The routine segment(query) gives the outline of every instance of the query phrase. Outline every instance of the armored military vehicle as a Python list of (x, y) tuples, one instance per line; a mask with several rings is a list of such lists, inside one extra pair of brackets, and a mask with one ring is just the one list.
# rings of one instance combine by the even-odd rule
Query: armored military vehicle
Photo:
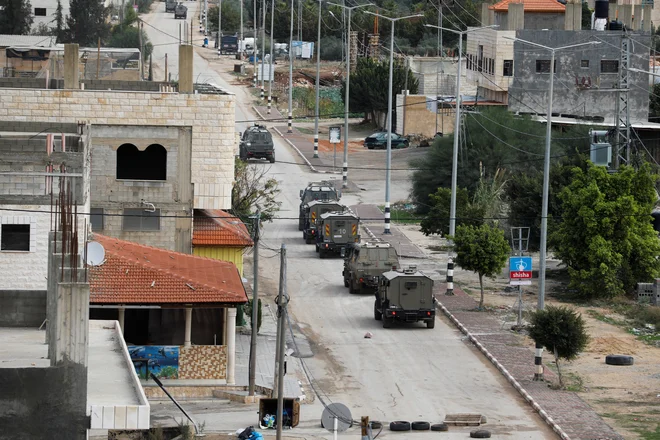
[(330, 254), (340, 254), (343, 258), (347, 246), (352, 243), (357, 243), (360, 241), (359, 230), (359, 218), (350, 212), (329, 212), (321, 215), (318, 224), (318, 232), (316, 236), (316, 249), (321, 259)]
[(187, 7), (185, 6), (181, 3), (180, 3), (175, 7), (174, 14), (174, 18), (177, 19), (181, 18), (182, 19), (186, 19), (187, 17)]
[(319, 200), (338, 201), (341, 197), (341, 193), (335, 188), (333, 183), (329, 181), (322, 181), (318, 182), (310, 182), (304, 190), (300, 190), (300, 195), (301, 203), (299, 207), (299, 223), (298, 228), (301, 232), (304, 228), (305, 222), (304, 207), (306, 203), (315, 200)]
[(304, 205), (304, 213), (305, 223), (303, 231), (303, 237), (308, 245), (314, 242), (317, 232), (317, 224), (322, 214), (329, 212), (342, 212), (346, 209), (343, 205), (336, 201), (318, 200), (313, 200)]
[(165, 11), (168, 12), (174, 12), (177, 5), (177, 1), (175, 0), (166, 0), (165, 5)]
[(239, 144), (239, 155), (240, 159), (245, 161), (251, 158), (263, 158), (269, 160), (271, 164), (275, 162), (275, 157), (274, 146), (271, 134), (265, 126), (256, 124), (255, 125), (246, 129)]
[(344, 280), (344, 286), (349, 288), (349, 293), (361, 293), (365, 290), (369, 290), (376, 289), (380, 278), (384, 272), (389, 271), (396, 270), (400, 267), (397, 253), (393, 246), (388, 243), (380, 241), (370, 241), (372, 242), (354, 243), (347, 247), (342, 275)]
[(414, 265), (402, 271), (390, 271), (384, 272), (380, 279), (374, 306), (374, 316), (376, 320), (382, 320), (384, 328), (390, 328), (395, 321), (406, 322), (413, 322), (422, 321), (426, 322), (427, 328), (435, 328), (435, 299), (432, 292), (433, 282), (429, 277), (418, 271)]

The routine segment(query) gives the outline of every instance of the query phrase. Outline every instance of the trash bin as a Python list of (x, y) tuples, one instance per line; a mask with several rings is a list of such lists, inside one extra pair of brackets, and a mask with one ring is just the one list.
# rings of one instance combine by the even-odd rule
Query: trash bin
[[(299, 424), (300, 408), (300, 403), (298, 399), (290, 398), (283, 398), (283, 418), (284, 422), (282, 426), (285, 428), (291, 428), (295, 427)], [(277, 416), (277, 398), (262, 398), (259, 402), (259, 422), (261, 430), (267, 428), (263, 425), (263, 419), (268, 415)], [(276, 419), (274, 427), (278, 422)]]

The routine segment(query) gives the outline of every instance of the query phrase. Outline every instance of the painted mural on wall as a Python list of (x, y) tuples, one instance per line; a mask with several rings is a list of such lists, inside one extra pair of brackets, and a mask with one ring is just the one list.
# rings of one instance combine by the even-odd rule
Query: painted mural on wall
[(179, 346), (129, 346), (128, 350), (135, 369), (140, 379), (148, 379), (151, 372), (157, 377), (161, 379), (177, 379), (179, 374)]

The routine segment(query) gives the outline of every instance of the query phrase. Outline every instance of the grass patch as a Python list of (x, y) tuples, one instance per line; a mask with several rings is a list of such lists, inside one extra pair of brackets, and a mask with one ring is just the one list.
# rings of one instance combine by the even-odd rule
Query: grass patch
[(309, 128), (303, 127), (296, 127), (297, 130), (304, 134), (306, 134), (310, 135), (314, 134), (314, 130)]
[[(401, 203), (393, 203), (390, 209), (390, 218), (393, 223), (408, 224), (419, 224), (421, 220), (417, 214), (415, 214), (414, 209), (407, 208), (405, 204)], [(378, 205), (379, 209), (384, 212), (386, 206), (382, 205)]]
[(651, 411), (646, 412), (606, 413), (601, 414), (602, 417), (615, 420), (624, 427), (639, 434), (639, 438), (645, 440), (660, 440), (660, 423), (657, 417), (658, 416), (657, 411)]
[(625, 326), (626, 324), (625, 322), (617, 320), (611, 317), (605, 315), (595, 310), (591, 309), (589, 309), (588, 311), (587, 309), (587, 314), (591, 316), (593, 318), (605, 323), (616, 326)]

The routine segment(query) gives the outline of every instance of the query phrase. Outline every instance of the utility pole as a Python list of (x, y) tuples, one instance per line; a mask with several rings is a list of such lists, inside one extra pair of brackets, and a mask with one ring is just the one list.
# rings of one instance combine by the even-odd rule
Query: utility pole
[(274, 14), (275, 10), (274, 6), (275, 0), (271, 0), (271, 21), (270, 34), (270, 46), (269, 69), (269, 89), (268, 96), (267, 113), (270, 114), (271, 112), (272, 90), (272, 84), (274, 80), (273, 62), (274, 32)]
[(346, 39), (346, 76), (345, 99), (344, 130), (344, 150), (342, 176), (342, 188), (348, 188), (348, 159), (349, 125), (349, 99), (350, 77), (350, 67), (351, 53), (350, 46), (351, 24), (351, 18), (352, 10), (360, 7), (364, 7), (374, 5), (370, 3), (349, 7), (344, 4), (340, 5), (335, 3), (328, 3), (333, 5), (342, 7), (343, 12), (344, 11), (348, 10), (348, 21)]
[(138, 33), (140, 52), (140, 81), (143, 81), (144, 79), (143, 65), (144, 63), (143, 47), (142, 36), (142, 22), (139, 18), (138, 21)]
[(243, 23), (243, 11), (244, 5), (243, 0), (239, 0), (240, 8), (240, 28), (239, 32), (240, 40), (239, 54), (241, 62), (243, 60), (244, 44)]
[[(494, 25), (469, 29), (465, 31), (459, 31), (429, 24), (425, 24), (426, 27), (438, 29), (442, 31), (448, 31), (458, 35), (459, 39), (458, 56), (455, 99), (455, 122), (454, 127), (453, 150), (450, 209), (449, 230), (449, 236), (453, 237), (455, 233), (456, 221), (456, 203), (458, 156), (459, 141), (460, 135), (461, 99), (460, 92), (462, 45), (464, 35), (470, 32), (487, 28), (495, 28), (500, 26)], [(452, 282), (447, 281), (447, 295), (453, 295), (453, 261), (452, 257), (453, 247), (453, 243), (450, 242), (451, 249), (449, 252), (447, 274), (452, 273)]]
[(165, 57), (165, 80), (167, 83), (168, 79), (168, 55), (166, 52)]
[(397, 21), (404, 19), (419, 17), (423, 17), (423, 14), (418, 14), (394, 18), (366, 11), (368, 14), (388, 20), (391, 24), (390, 47), (389, 73), (388, 86), (387, 128), (387, 144), (386, 167), (385, 209), (384, 216), (384, 234), (391, 234), (390, 225), (390, 191), (391, 169), (391, 147), (392, 125), (392, 112), (393, 64), (394, 42), (394, 28)]
[(267, 1), (263, 0), (262, 11), (262, 46), (261, 69), (261, 87), (260, 100), (263, 101), (265, 97), (265, 74), (264, 70), (265, 62), (264, 58), (266, 53), (265, 48), (266, 37), (265, 35), (266, 15)]
[(96, 77), (97, 81), (99, 79), (100, 69), (100, 56), (101, 40), (99, 36), (98, 40), (97, 55), (97, 62)]
[(290, 28), (290, 38), (288, 51), (289, 57), (289, 82), (288, 105), (288, 127), (287, 132), (292, 134), (292, 111), (293, 89), (293, 65), (294, 61), (293, 46), (293, 35), (294, 27), (293, 23), (294, 19), (294, 14), (295, 0), (291, 0)]
[(249, 361), (249, 396), (255, 396), (255, 390), (256, 365), (257, 347), (258, 323), (259, 300), (258, 298), (259, 254), (260, 217), (260, 211), (258, 208), (256, 215), (253, 219), (253, 226), (254, 240), (253, 253), (254, 257), (253, 266), (253, 296), (252, 305), (251, 338)]
[(276, 421), (277, 425), (276, 440), (282, 440), (283, 417), (284, 381), (284, 362), (286, 342), (285, 320), (287, 319), (287, 307), (289, 300), (287, 289), (286, 276), (287, 272), (286, 247), (283, 243), (281, 247), (280, 286), (280, 291), (277, 299), (278, 307), (278, 338), (277, 345), (278, 349), (277, 356), (279, 359), (277, 377), (277, 406)]
[(253, 87), (256, 88), (257, 86), (257, 36), (258, 32), (257, 28), (258, 24), (257, 5), (257, 0), (254, 0), (253, 4), (254, 6), (254, 32), (253, 55), (253, 61), (254, 65), (253, 72)]
[[(593, 41), (554, 48), (518, 38), (512, 38), (504, 37), (508, 39), (533, 46), (550, 51), (551, 55), (549, 70), (549, 84), (546, 123), (546, 133), (544, 159), (543, 190), (542, 199), (541, 230), (539, 260), (539, 286), (537, 310), (544, 310), (545, 288), (546, 259), (547, 243), (547, 227), (550, 165), (552, 113), (553, 103), (555, 55), (557, 51), (589, 45), (601, 44), (598, 42)], [(542, 358), (543, 346), (537, 343), (535, 349), (535, 368), (534, 381), (542, 381), (544, 377)]]
[(315, 105), (315, 121), (314, 142), (313, 146), (314, 152), (313, 157), (318, 159), (319, 155), (318, 153), (319, 135), (319, 99), (320, 77), (320, 50), (321, 28), (321, 22), (322, 0), (318, 0), (318, 25), (316, 49), (317, 53), (316, 78), (315, 83), (315, 96), (316, 100)]
[(204, 0), (204, 34), (206, 37), (208, 30), (208, 0)]
[(217, 33), (218, 49), (221, 49), (221, 39), (222, 33), (221, 33), (222, 13), (222, 0), (218, 0), (218, 29)]

